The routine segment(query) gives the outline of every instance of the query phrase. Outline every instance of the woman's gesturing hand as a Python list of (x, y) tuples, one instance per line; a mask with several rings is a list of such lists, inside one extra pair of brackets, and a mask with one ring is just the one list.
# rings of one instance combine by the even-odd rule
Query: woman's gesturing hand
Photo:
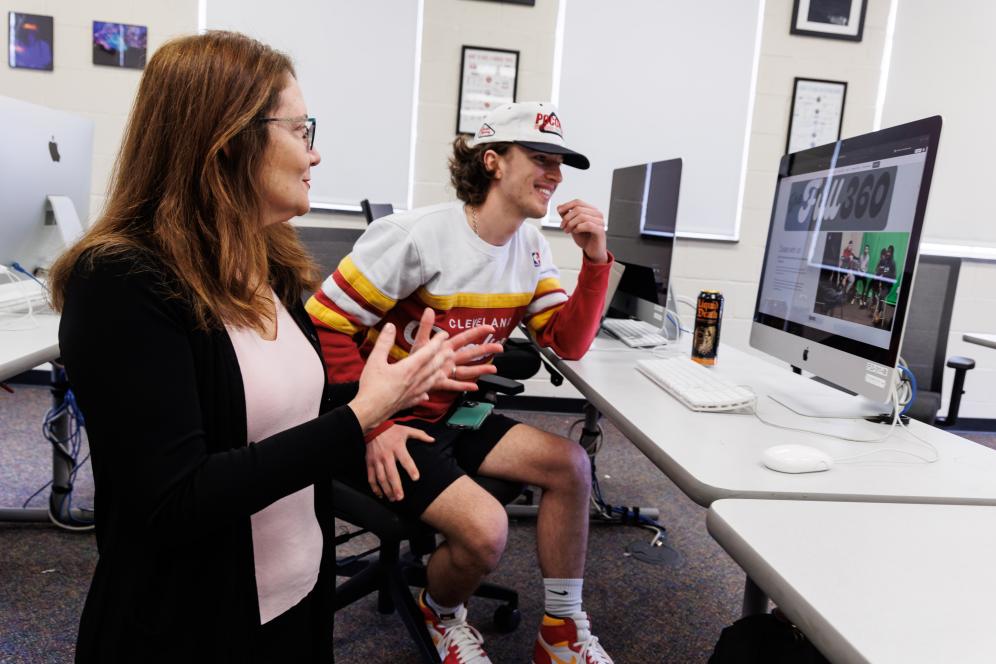
[(383, 327), (367, 360), (360, 378), (357, 395), (349, 404), (364, 431), (374, 428), (395, 412), (411, 407), (428, 398), (428, 392), (437, 384), (447, 379), (446, 367), (453, 364), (454, 351), (444, 345), (448, 335), (444, 332), (437, 333), (422, 347), (404, 359), (393, 363), (388, 362), (389, 351), (395, 341), (395, 326), (388, 322)]
[[(461, 392), (478, 390), (475, 380), (482, 375), (495, 373), (496, 369), (491, 363), (480, 363), (485, 358), (503, 351), (503, 345), (493, 342), (485, 342), (496, 330), (488, 324), (470, 328), (446, 340), (444, 346), (454, 351), (453, 361), (445, 365), (446, 378), (431, 389)], [(422, 347), (429, 341), (435, 315), (433, 309), (425, 308), (412, 348), (413, 352)]]
[(371, 430), (396, 412), (413, 406), (427, 399), (429, 390), (475, 391), (477, 387), (474, 381), (481, 375), (496, 371), (491, 364), (470, 364), (502, 350), (502, 345), (495, 343), (478, 343), (494, 332), (492, 326), (479, 326), (460, 333), (451, 338), (443, 330), (431, 335), (435, 317), (433, 310), (427, 308), (424, 312), (409, 356), (397, 362), (389, 363), (388, 356), (395, 339), (395, 326), (390, 323), (384, 325), (368, 358), (361, 376), (358, 393), (350, 404), (365, 432)]

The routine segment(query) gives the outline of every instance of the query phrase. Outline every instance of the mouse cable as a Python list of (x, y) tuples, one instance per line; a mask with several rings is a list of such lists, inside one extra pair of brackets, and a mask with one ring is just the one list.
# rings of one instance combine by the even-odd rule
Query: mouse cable
[[(884, 435), (876, 438), (854, 438), (802, 427), (797, 427), (776, 422), (762, 416), (759, 406), (760, 401), (755, 392), (755, 404), (751, 412), (757, 419), (766, 425), (791, 431), (815, 434), (851, 442), (874, 443), (884, 442), (892, 433), (898, 422), (898, 409), (894, 409), (894, 414), (890, 428)], [(764, 395), (773, 402), (800, 416), (816, 419), (832, 419), (862, 421), (864, 418), (833, 416), (812, 416), (798, 412), (769, 395)], [(739, 386), (754, 392), (748, 385)]]
[[(932, 458), (927, 458), (906, 450), (895, 448), (881, 448), (855, 455), (833, 458), (834, 462), (846, 463), (873, 455), (889, 452), (910, 456), (923, 463), (933, 463), (939, 460), (939, 454), (934, 446), (911, 431), (900, 419), (900, 411), (898, 407), (894, 407), (892, 421), (888, 431), (882, 436), (870, 439), (856, 438), (810, 429), (781, 424), (770, 420), (766, 420), (755, 405), (753, 413), (762, 423), (778, 428), (798, 432), (815, 434), (849, 442), (866, 443), (883, 443), (891, 437), (898, 426), (911, 435), (916, 442), (927, 447), (932, 453)], [(897, 388), (894, 384), (889, 403), (897, 404), (899, 399)], [(848, 419), (859, 421), (864, 418), (824, 417), (812, 416), (817, 419)], [(906, 461), (891, 461), (897, 463), (917, 463)], [(788, 408), (778, 400), (772, 399), (776, 403)], [(796, 413), (792, 408), (787, 409)]]

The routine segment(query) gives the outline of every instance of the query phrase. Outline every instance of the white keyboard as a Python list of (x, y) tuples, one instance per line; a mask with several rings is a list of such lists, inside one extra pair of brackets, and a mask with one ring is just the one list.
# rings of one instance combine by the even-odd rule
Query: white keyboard
[(686, 356), (673, 356), (673, 357), (638, 360), (636, 369), (692, 410), (716, 412), (734, 410), (753, 405), (756, 396), (749, 390), (733, 384), (715, 374), (712, 369), (698, 364)]
[(28, 311), (28, 301), (35, 311), (46, 308), (48, 304), (48, 293), (34, 281), (28, 280), (12, 283), (5, 282), (5, 276), (0, 276), (0, 313), (23, 313)]
[(628, 346), (633, 348), (661, 346), (667, 343), (667, 339), (661, 333), (660, 328), (641, 320), (607, 318), (602, 321), (601, 326)]

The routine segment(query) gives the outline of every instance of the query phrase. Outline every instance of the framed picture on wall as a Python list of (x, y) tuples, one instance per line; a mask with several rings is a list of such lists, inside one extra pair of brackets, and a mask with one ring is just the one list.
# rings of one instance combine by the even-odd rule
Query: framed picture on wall
[(139, 69), (143, 69), (146, 63), (147, 47), (147, 27), (143, 26), (100, 21), (92, 21), (92, 60), (94, 65)]
[(867, 0), (794, 0), (790, 34), (856, 41), (862, 41), (863, 29)]
[(463, 46), (462, 51), (457, 126), (457, 134), (474, 134), (480, 126), (483, 119), (492, 109), (516, 100), (519, 51), (471, 46)]
[(53, 25), (53, 17), (15, 12), (8, 13), (9, 34), (9, 67), (53, 71), (54, 34)]
[(794, 81), (794, 87), (787, 140), (786, 153), (791, 153), (836, 141), (840, 139), (847, 82), (814, 79), (796, 78)]

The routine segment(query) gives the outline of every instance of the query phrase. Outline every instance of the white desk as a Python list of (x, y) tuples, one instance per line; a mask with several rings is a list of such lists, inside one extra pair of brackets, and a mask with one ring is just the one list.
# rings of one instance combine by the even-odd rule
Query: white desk
[[(0, 330), (0, 382), (40, 365), (57, 359), (59, 355), (58, 332), (60, 317), (54, 314), (36, 314), (32, 321), (26, 322), (23, 330)], [(0, 521), (50, 521), (50, 512), (61, 520), (65, 515), (61, 513), (62, 500), (51, 494), (49, 502), (50, 508), (0, 508)], [(69, 488), (69, 478), (73, 463), (68, 455), (53, 447), (53, 487)], [(68, 432), (68, 417), (62, 416), (53, 425), (56, 434), (65, 439)], [(53, 401), (57, 404), (62, 402), (63, 386), (53, 386)], [(76, 522), (89, 518), (77, 510), (73, 510)]]
[[(587, 355), (579, 361), (562, 361), (548, 350), (544, 351), (571, 383), (692, 499), (704, 507), (721, 498), (748, 498), (996, 505), (996, 451), (913, 420), (909, 427), (934, 445), (942, 458), (934, 464), (904, 463), (904, 457), (873, 457), (877, 461), (837, 465), (828, 472), (790, 476), (768, 470), (759, 462), (764, 449), (772, 445), (794, 442), (820, 447), (837, 459), (875, 449), (876, 444), (847, 442), (810, 433), (798, 433), (770, 427), (751, 415), (702, 413), (689, 410), (634, 369), (636, 359), (652, 356), (648, 351), (627, 349), (620, 342), (599, 337)], [(853, 402), (853, 398), (757, 357), (723, 345), (715, 371), (736, 383), (749, 385), (759, 394), (795, 394), (823, 401), (828, 406)], [(821, 421), (795, 415), (764, 398), (760, 407), (765, 416), (785, 424), (875, 438), (886, 430), (886, 426), (868, 423)], [(898, 430), (888, 442), (876, 445), (905, 449), (929, 457), (931, 452)]]
[[(0, 329), (0, 382), (57, 358), (59, 354), (58, 337), (59, 315), (45, 314), (35, 315), (33, 319), (38, 325), (24, 330), (10, 330)], [(34, 325), (29, 321), (25, 326)]]
[(992, 608), (996, 590), (996, 569), (992, 557), (996, 546), (996, 507), (945, 505), (873, 504), (793, 501), (723, 500), (713, 504), (706, 519), (709, 532), (827, 657), (835, 662), (918, 663), (993, 661), (996, 657), (996, 632), (993, 628)]
[(996, 349), (996, 334), (974, 333), (965, 333), (962, 337), (964, 341)]

